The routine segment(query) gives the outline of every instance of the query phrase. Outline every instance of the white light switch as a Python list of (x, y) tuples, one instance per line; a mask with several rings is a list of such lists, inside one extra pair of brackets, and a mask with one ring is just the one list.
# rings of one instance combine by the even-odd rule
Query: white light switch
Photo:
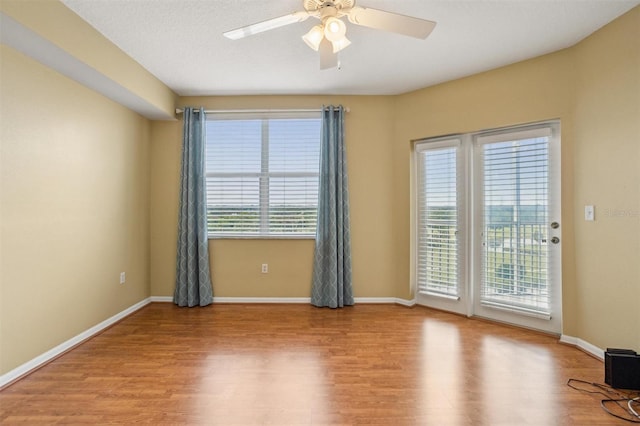
[(595, 209), (593, 205), (586, 205), (584, 211), (585, 222), (586, 221), (594, 221), (595, 219)]

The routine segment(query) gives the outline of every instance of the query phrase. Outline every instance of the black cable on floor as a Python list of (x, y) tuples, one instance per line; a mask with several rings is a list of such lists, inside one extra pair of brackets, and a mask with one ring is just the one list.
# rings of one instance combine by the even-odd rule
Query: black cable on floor
[[(619, 419), (632, 423), (640, 423), (640, 417), (637, 412), (633, 408), (633, 404), (638, 404), (639, 397), (631, 397), (621, 393), (607, 385), (576, 379), (568, 379), (567, 386), (584, 393), (599, 394), (605, 396), (605, 399), (601, 400), (601, 406), (604, 411), (610, 415)], [(607, 405), (614, 402), (628, 417), (616, 414), (611, 411)], [(577, 387), (576, 382), (591, 387), (595, 389), (590, 389), (582, 387)], [(615, 399), (611, 397), (615, 395)]]

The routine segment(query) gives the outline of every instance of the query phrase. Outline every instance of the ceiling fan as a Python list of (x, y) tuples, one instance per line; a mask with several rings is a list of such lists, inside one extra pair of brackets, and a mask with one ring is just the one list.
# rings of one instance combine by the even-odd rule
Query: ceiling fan
[(304, 10), (253, 24), (222, 33), (225, 37), (235, 40), (291, 24), (304, 21), (310, 17), (318, 18), (322, 22), (315, 26), (302, 37), (308, 46), (320, 53), (320, 69), (326, 69), (338, 66), (338, 60), (337, 53), (352, 43), (346, 38), (346, 24), (340, 19), (346, 16), (351, 23), (370, 28), (383, 30), (421, 39), (425, 39), (431, 33), (435, 26), (435, 22), (414, 17), (402, 15), (381, 10), (356, 6), (356, 0), (302, 0)]

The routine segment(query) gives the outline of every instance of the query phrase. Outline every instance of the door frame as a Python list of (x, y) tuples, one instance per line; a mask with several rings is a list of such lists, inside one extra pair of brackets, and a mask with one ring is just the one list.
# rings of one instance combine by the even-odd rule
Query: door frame
[(547, 243), (548, 251), (548, 279), (550, 286), (551, 315), (547, 316), (519, 311), (514, 311), (508, 308), (483, 306), (479, 298), (481, 282), (482, 224), (483, 179), (482, 172), (480, 139), (494, 136), (541, 131), (546, 128), (550, 130), (549, 144), (548, 183), (548, 221), (561, 223), (561, 178), (560, 121), (547, 121), (528, 125), (516, 126), (472, 134), (473, 156), (474, 204), (472, 208), (474, 241), (471, 249), (474, 258), (473, 273), (473, 299), (472, 313), (476, 316), (520, 326), (557, 334), (561, 334), (562, 328), (562, 226), (556, 229), (551, 229), (548, 222), (548, 238), (557, 237), (561, 240), (558, 244)]
[[(410, 218), (411, 222), (411, 288), (417, 304), (468, 316), (474, 316), (557, 334), (562, 333), (562, 233), (561, 212), (561, 142), (560, 137), (561, 127), (559, 119), (475, 132), (414, 140), (412, 145)], [(555, 221), (561, 224), (558, 229), (550, 229), (548, 238), (555, 236), (560, 238), (560, 243), (548, 246), (550, 255), (548, 269), (549, 279), (552, 284), (551, 310), (552, 314), (549, 318), (512, 312), (494, 307), (479, 306), (482, 232), (482, 214), (480, 208), (482, 183), (478, 176), (481, 169), (479, 162), (480, 153), (476, 142), (479, 138), (497, 134), (534, 130), (548, 127), (552, 131), (549, 143), (549, 181), (555, 183), (549, 187), (549, 222)], [(417, 276), (418, 219), (417, 214), (419, 186), (417, 180), (418, 171), (417, 154), (419, 145), (453, 140), (457, 138), (460, 142), (459, 164), (460, 188), (459, 196), (463, 198), (459, 214), (462, 254), (462, 263), (460, 267), (460, 298), (455, 298), (422, 294), (418, 291)]]

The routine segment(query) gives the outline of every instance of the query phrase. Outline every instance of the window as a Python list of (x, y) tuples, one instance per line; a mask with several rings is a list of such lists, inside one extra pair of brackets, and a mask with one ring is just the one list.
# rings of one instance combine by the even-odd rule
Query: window
[(208, 232), (210, 237), (279, 237), (290, 238), (315, 236), (317, 211), (321, 119), (319, 113), (289, 113), (250, 114), (208, 114), (206, 132), (206, 164)]

